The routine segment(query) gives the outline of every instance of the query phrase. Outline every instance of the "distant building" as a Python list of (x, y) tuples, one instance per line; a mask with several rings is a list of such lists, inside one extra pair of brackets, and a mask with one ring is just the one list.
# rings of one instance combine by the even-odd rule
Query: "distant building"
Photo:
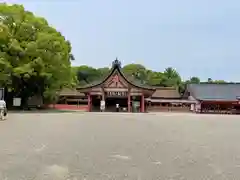
[(196, 105), (198, 105), (200, 112), (205, 113), (238, 113), (240, 109), (240, 84), (236, 83), (235, 84), (231, 83), (220, 84), (206, 83), (204, 84), (190, 84), (188, 85), (184, 94), (184, 97), (188, 97), (186, 98), (197, 101)]

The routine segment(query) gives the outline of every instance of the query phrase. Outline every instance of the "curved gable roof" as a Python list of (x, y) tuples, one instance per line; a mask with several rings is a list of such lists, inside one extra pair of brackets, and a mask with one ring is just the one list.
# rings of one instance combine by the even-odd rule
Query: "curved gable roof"
[(110, 71), (108, 75), (101, 80), (93, 82), (92, 84), (88, 84), (85, 86), (77, 88), (77, 89), (81, 90), (79, 89), (84, 89), (91, 88), (102, 85), (104, 83), (110, 78), (111, 78), (113, 74), (117, 72), (127, 83), (135, 87), (143, 89), (155, 91), (155, 88), (151, 86), (144, 85), (141, 83), (135, 80), (132, 80), (132, 81), (127, 78), (124, 74), (121, 69), (122, 69), (121, 66), (121, 62), (117, 59), (113, 61), (111, 70)]

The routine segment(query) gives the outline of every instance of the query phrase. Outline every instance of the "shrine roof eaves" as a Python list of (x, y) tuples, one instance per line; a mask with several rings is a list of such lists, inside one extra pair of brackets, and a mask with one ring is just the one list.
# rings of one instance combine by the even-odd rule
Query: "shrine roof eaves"
[(155, 87), (144, 84), (142, 84), (139, 80), (133, 79), (130, 78), (125, 76), (121, 69), (121, 62), (116, 59), (117, 60), (113, 61), (111, 70), (110, 71), (107, 76), (104, 77), (98, 80), (85, 85), (86, 86), (79, 87), (77, 88), (78, 90), (90, 88), (94, 87), (99, 86), (105, 82), (112, 76), (115, 71), (118, 71), (121, 76), (130, 84), (133, 86), (140, 88), (146, 89), (149, 90), (153, 90), (157, 89)]

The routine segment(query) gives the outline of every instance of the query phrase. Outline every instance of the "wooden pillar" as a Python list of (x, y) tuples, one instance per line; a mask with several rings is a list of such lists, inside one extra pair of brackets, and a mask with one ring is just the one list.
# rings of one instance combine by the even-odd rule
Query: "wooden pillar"
[(127, 101), (128, 107), (128, 112), (131, 112), (131, 100), (130, 91), (128, 91), (128, 103)]
[(143, 94), (142, 93), (141, 100), (141, 112), (145, 112), (145, 99)]
[(91, 96), (89, 92), (88, 94), (88, 112), (92, 111), (91, 110), (92, 103), (91, 102)]
[(102, 97), (101, 95), (101, 100), (104, 100), (105, 102), (105, 92), (103, 86), (101, 89)]

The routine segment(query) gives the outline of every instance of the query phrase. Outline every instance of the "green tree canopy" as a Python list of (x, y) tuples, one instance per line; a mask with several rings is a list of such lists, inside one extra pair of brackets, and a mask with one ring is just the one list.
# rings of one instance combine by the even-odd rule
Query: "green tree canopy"
[(129, 65), (125, 65), (123, 68), (123, 71), (125, 75), (129, 77), (133, 77), (134, 79), (139, 80), (143, 83), (146, 83), (147, 81), (147, 71), (145, 67), (143, 65), (139, 64), (127, 64)]
[(161, 72), (159, 72), (148, 70), (147, 73), (148, 78), (147, 81), (148, 84), (154, 86), (164, 86), (164, 82), (165, 78), (163, 73)]
[(80, 84), (84, 84), (92, 82), (100, 78), (101, 76), (100, 77), (100, 72), (96, 69), (92, 67), (84, 65), (80, 66), (76, 68), (77, 70), (77, 74), (78, 80)]
[(103, 77), (107, 76), (110, 71), (111, 70), (107, 67), (102, 67), (104, 68), (98, 68), (97, 70), (100, 76)]
[(212, 82), (215, 82), (213, 83), (221, 84), (228, 83), (226, 81), (222, 80), (216, 80)]
[(71, 66), (70, 60), (75, 59), (71, 53), (71, 47), (70, 42), (66, 40), (62, 34), (49, 25), (45, 19), (40, 17), (36, 17), (33, 13), (25, 10), (23, 6), (19, 5), (9, 5), (2, 3), (0, 6), (0, 69), (1, 67), (0, 76), (0, 85), (6, 87), (16, 95), (23, 98), (23, 100), (33, 95), (38, 94), (50, 96), (58, 91), (63, 87), (69, 85), (73, 78), (70, 66)]
[(199, 84), (201, 82), (200, 79), (200, 78), (194, 76), (189, 79), (191, 80), (187, 80), (186, 83), (191, 84)]
[(181, 82), (181, 78), (179, 74), (176, 70), (171, 67), (167, 67), (169, 68), (166, 68), (164, 72), (163, 71), (164, 77), (163, 84), (165, 84), (165, 86), (174, 87), (178, 87), (180, 86), (182, 81)]

